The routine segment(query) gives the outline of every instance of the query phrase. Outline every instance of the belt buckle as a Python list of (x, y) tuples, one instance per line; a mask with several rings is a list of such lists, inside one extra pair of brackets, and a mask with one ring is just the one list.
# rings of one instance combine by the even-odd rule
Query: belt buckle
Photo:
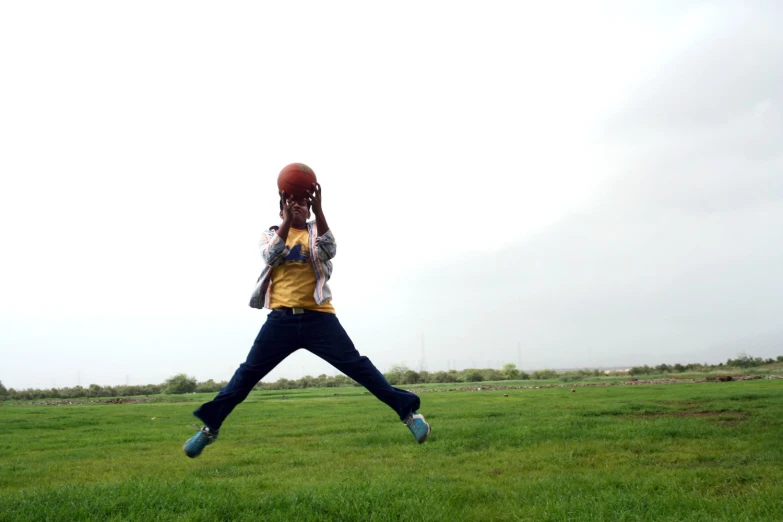
[(297, 308), (293, 307), (295, 308), (291, 308), (293, 316), (294, 315), (299, 315), (304, 313), (304, 309), (302, 308)]

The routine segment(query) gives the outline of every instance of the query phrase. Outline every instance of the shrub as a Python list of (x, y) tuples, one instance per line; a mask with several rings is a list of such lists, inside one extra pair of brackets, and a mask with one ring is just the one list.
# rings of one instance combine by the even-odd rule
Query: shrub
[(467, 369), (462, 372), (462, 382), (483, 382), (483, 377), (482, 373), (478, 370), (474, 369)]
[(197, 383), (196, 379), (185, 374), (181, 373), (170, 378), (164, 382), (164, 393), (171, 394), (178, 394), (191, 393), (195, 391), (197, 387)]
[(544, 370), (540, 370), (533, 372), (532, 377), (533, 379), (540, 380), (554, 379), (559, 375), (554, 370), (548, 369)]

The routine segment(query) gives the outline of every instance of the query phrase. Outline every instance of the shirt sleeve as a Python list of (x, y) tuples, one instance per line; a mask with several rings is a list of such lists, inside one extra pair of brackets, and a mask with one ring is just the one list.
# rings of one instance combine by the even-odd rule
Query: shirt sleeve
[(335, 238), (330, 229), (325, 234), (321, 235), (316, 238), (316, 245), (317, 255), (320, 260), (325, 261), (332, 259), (336, 254), (336, 249), (337, 247)]
[(264, 232), (264, 233), (259, 243), (259, 246), (264, 263), (269, 266), (275, 266), (280, 264), (289, 252), (289, 250), (284, 241), (277, 235), (276, 231), (268, 230)]

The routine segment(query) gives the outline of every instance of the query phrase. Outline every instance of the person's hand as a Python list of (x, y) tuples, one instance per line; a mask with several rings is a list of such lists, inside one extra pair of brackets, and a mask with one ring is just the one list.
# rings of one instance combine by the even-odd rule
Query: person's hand
[(293, 219), (294, 215), (293, 206), (293, 199), (284, 191), (279, 192), (283, 207), (282, 211), (283, 215), (283, 221), (286, 222), (291, 223)]
[(329, 231), (329, 227), (326, 221), (326, 219), (322, 210), (322, 205), (321, 186), (317, 183), (313, 183), (307, 195), (307, 201), (311, 206), (312, 210), (315, 215), (316, 221), (315, 221), (319, 237), (321, 237)]
[(321, 187), (319, 183), (313, 183), (308, 193), (308, 200), (312, 207), (314, 213), (320, 213), (322, 209), (321, 203), (322, 205)]

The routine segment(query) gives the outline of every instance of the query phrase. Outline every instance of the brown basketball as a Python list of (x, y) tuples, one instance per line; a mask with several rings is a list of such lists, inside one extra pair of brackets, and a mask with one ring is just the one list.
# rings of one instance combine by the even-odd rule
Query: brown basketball
[(284, 192), (296, 198), (303, 198), (311, 188), (312, 184), (317, 182), (316, 176), (313, 170), (303, 163), (292, 163), (283, 168), (280, 172), (277, 181), (279, 190)]

